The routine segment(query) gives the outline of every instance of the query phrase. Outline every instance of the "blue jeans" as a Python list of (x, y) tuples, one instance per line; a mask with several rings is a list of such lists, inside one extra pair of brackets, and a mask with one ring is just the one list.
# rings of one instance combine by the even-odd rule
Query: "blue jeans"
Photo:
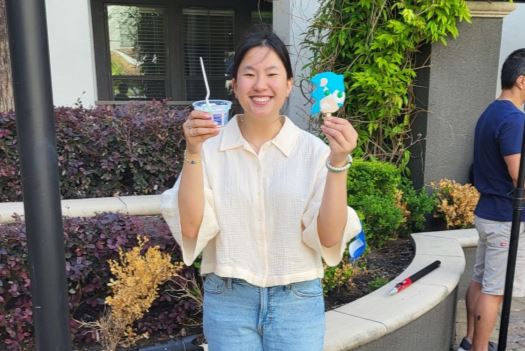
[(325, 324), (324, 302), (322, 287), (320, 279), (295, 283), (289, 285), (261, 288), (250, 284), (241, 279), (223, 278), (214, 274), (210, 274), (205, 277), (204, 290), (204, 332), (210, 351), (321, 351), (323, 347)]

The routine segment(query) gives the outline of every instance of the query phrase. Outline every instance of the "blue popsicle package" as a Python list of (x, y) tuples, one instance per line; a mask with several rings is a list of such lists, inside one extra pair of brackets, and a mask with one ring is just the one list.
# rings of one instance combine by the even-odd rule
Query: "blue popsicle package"
[(335, 112), (344, 105), (345, 95), (344, 76), (331, 72), (321, 72), (312, 77), (311, 81), (315, 87), (312, 96), (314, 100), (314, 103), (311, 108), (311, 115), (316, 117), (319, 113), (330, 114)]

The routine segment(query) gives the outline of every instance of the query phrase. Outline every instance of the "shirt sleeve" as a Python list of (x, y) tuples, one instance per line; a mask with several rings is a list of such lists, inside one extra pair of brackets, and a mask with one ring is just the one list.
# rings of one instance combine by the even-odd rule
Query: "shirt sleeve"
[(204, 194), (205, 198), (204, 205), (204, 212), (202, 222), (196, 239), (190, 239), (183, 237), (180, 222), (180, 216), (178, 200), (178, 194), (180, 183), (180, 175), (175, 184), (174, 187), (164, 192), (161, 196), (161, 212), (182, 252), (183, 260), (186, 265), (191, 265), (206, 246), (220, 231), (214, 208), (213, 195), (204, 175)]
[(328, 248), (321, 244), (317, 228), (317, 221), (324, 191), (327, 173), (323, 161), (322, 168), (319, 172), (315, 186), (314, 192), (308, 204), (302, 219), (302, 224), (304, 228), (303, 233), (303, 242), (308, 246), (318, 252), (324, 260), (327, 265), (332, 266), (336, 266), (341, 260), (345, 251), (346, 244), (361, 231), (361, 224), (357, 214), (351, 207), (347, 207), (347, 219), (342, 238), (340, 242), (333, 246)]
[(514, 113), (506, 118), (500, 126), (498, 133), (498, 138), (500, 147), (500, 151), (502, 156), (507, 156), (521, 153), (522, 142), (525, 119), (522, 114)]

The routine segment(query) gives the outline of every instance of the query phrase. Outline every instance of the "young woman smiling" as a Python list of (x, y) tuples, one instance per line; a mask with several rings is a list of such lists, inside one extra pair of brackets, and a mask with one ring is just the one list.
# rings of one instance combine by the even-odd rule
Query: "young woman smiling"
[(236, 115), (222, 129), (216, 126), (207, 113), (193, 110), (183, 127), (186, 139), (185, 161), (181, 174), (174, 187), (162, 195), (162, 212), (182, 250), (184, 262), (190, 265), (202, 251), (201, 273), (204, 277), (204, 332), (210, 351), (267, 351), (322, 351), (324, 332), (324, 306), (321, 281), (323, 274), (322, 257), (329, 266), (340, 263), (347, 242), (360, 231), (360, 223), (355, 211), (346, 205), (346, 172), (351, 162), (350, 154), (357, 144), (357, 133), (347, 120), (335, 117), (326, 117), (321, 128), (329, 142), (328, 146), (318, 138), (294, 125), (292, 121), (279, 113), (292, 89), (292, 70), (287, 49), (280, 39), (272, 32), (260, 31), (247, 35), (236, 50), (233, 67), (233, 91), (243, 110), (242, 114)]

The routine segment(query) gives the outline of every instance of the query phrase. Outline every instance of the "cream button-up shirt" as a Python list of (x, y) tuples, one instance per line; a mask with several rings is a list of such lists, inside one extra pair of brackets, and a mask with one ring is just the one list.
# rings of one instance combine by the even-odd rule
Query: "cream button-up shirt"
[(329, 154), (329, 147), (317, 137), (297, 127), (286, 117), (283, 125), (276, 137), (262, 145), (258, 155), (240, 133), (237, 117), (233, 117), (217, 136), (207, 140), (203, 145), (202, 164), (204, 174), (205, 200), (204, 216), (197, 238), (193, 240), (183, 237), (181, 232), (178, 202), (179, 179), (173, 187), (162, 194), (161, 207), (162, 213), (182, 251), (184, 263), (190, 266), (202, 251), (201, 274), (214, 273), (223, 277), (240, 278), (256, 286), (265, 287), (288, 284), (323, 277), (322, 257), (329, 266), (340, 263), (347, 242), (361, 230), (360, 222), (354, 210), (347, 207), (347, 220), (342, 241), (329, 249), (321, 245), (317, 230), (317, 219), (325, 185), (327, 170), (324, 164)]

